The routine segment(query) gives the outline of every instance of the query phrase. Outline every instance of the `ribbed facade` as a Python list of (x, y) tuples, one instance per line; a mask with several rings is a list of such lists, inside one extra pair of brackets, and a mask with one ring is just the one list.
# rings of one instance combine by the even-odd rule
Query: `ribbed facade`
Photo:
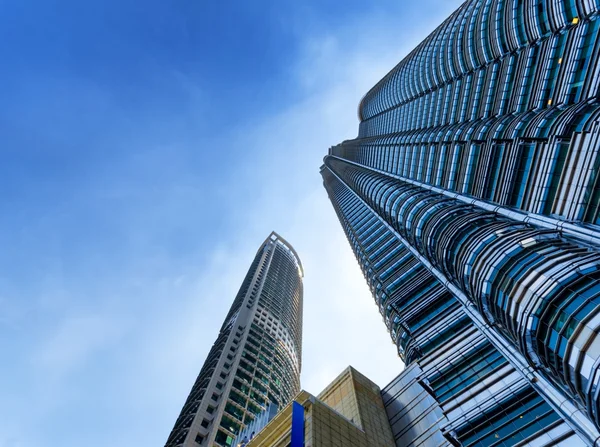
[[(321, 170), (325, 186), (407, 370), (387, 390), (387, 404), (398, 445), (526, 445), (594, 445), (600, 435), (600, 261), (598, 125), (599, 121), (598, 86), (599, 81), (598, 2), (583, 1), (473, 0), (465, 3), (364, 96), (359, 108), (360, 126), (358, 138), (332, 147)], [(431, 414), (429, 431), (414, 422), (425, 413)], [(427, 399), (412, 401), (415, 395), (428, 395)]]
[(586, 0), (497, 0), (493, 1), (471, 0), (465, 3), (403, 60), (364, 97), (359, 107), (360, 125), (360, 146), (343, 146), (343, 156), (365, 165), (376, 166), (399, 175), (534, 213), (551, 214), (570, 220), (598, 223), (600, 190), (598, 174), (598, 93), (600, 78), (598, 27), (599, 2)]
[[(444, 286), (444, 278), (424, 259), (418, 256), (411, 245), (358, 195), (326, 167), (322, 172), (329, 194), (401, 357), (407, 363), (407, 369), (384, 390), (384, 400), (398, 447), (460, 445), (467, 446), (516, 445), (516, 440), (552, 445), (579, 446), (588, 445), (542, 396), (532, 382), (533, 373), (525, 374), (527, 366), (509, 361), (505, 353), (515, 349), (504, 342), (499, 350), (495, 344), (499, 336), (489, 338), (492, 329), (466, 300), (462, 300)], [(488, 410), (485, 417), (481, 416), (482, 407)], [(513, 410), (506, 416), (506, 408)], [(590, 431), (595, 431), (588, 420)]]
[(273, 232), (262, 245), (255, 257), (212, 348), (189, 395), (166, 443), (166, 447), (217, 446), (230, 447), (240, 430), (273, 403), (281, 407), (289, 403), (300, 390), (300, 381), (302, 346), (303, 271), (299, 258), (291, 245)]

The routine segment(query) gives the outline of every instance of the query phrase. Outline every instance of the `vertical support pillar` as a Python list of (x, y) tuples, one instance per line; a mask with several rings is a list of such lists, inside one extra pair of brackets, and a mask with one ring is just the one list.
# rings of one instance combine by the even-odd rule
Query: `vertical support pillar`
[(292, 418), (291, 441), (291, 447), (304, 447), (304, 440), (305, 442), (304, 433), (305, 433), (304, 426), (304, 407), (298, 402), (294, 401), (292, 404)]

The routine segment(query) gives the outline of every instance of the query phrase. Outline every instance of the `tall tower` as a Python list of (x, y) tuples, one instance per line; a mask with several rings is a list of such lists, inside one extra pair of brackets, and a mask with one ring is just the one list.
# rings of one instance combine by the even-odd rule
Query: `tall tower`
[(441, 428), (433, 445), (506, 445), (536, 440), (537, 445), (592, 445), (600, 440), (600, 226), (599, 85), (600, 79), (599, 2), (520, 0), (468, 0), (366, 94), (359, 105), (359, 137), (331, 148), (321, 169), (325, 187), (399, 352), (416, 383), (427, 391)]
[(260, 247), (214, 343), (166, 443), (166, 447), (219, 446), (230, 447), (240, 430), (271, 404), (281, 407), (289, 402), (300, 390), (301, 354), (302, 347), (303, 271), (299, 257), (291, 245), (277, 234), (273, 232)]

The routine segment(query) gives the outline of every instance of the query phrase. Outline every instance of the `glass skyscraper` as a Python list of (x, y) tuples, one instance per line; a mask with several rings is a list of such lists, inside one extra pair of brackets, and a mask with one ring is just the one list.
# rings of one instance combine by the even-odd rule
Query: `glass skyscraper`
[(166, 443), (166, 447), (217, 446), (230, 447), (239, 431), (272, 403), (282, 408), (300, 391), (300, 381), (302, 346), (303, 272), (299, 257), (291, 245), (277, 234), (273, 232), (260, 247), (225, 320), (218, 336), (197, 378)]
[(331, 148), (321, 169), (324, 184), (398, 350), (407, 365), (407, 370), (383, 391), (397, 445), (566, 445), (600, 445), (600, 246), (599, 65), (598, 16), (600, 2), (583, 0), (468, 0), (365, 95), (359, 106), (359, 137)]

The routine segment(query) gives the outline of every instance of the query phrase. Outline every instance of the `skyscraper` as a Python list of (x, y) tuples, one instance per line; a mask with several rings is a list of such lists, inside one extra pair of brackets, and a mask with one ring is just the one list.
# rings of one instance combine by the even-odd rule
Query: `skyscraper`
[(214, 343), (166, 443), (166, 447), (215, 446), (230, 447), (239, 431), (272, 403), (281, 407), (289, 402), (300, 390), (301, 355), (302, 350), (303, 271), (299, 257), (291, 245), (273, 231), (260, 247)]
[[(600, 440), (600, 255), (599, 102), (598, 1), (468, 0), (365, 95), (359, 106), (359, 137), (331, 148), (321, 169), (324, 184), (398, 350), (408, 369), (396, 382), (430, 396), (415, 404), (413, 416), (430, 413), (431, 430), (426, 433), (404, 420), (394, 430), (400, 446), (404, 430), (435, 445), (508, 445), (535, 440), (540, 445), (592, 445)], [(393, 403), (391, 383), (388, 410), (392, 412)], [(412, 405), (404, 401), (403, 412)]]

